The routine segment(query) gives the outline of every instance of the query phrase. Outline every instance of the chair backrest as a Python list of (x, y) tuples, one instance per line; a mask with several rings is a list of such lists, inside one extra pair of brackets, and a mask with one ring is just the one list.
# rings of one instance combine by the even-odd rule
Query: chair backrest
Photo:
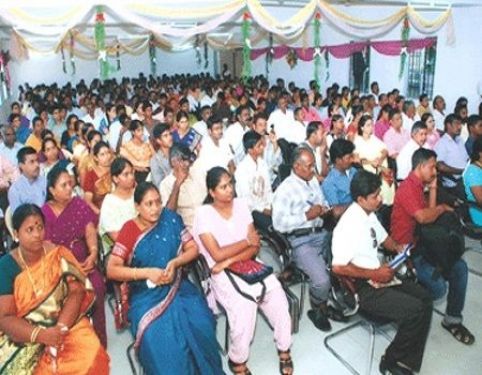
[(13, 215), (12, 211), (10, 207), (7, 207), (5, 211), (4, 217), (5, 223), (11, 237), (14, 238), (13, 227), (12, 217)]

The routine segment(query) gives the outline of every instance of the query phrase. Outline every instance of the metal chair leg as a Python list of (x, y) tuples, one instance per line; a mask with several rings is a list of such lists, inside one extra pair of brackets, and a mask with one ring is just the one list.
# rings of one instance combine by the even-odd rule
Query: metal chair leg
[(370, 348), (367, 366), (366, 374), (369, 375), (371, 372), (371, 370), (373, 362), (374, 354), (375, 342), (375, 338), (376, 330), (374, 325), (373, 324), (369, 324), (370, 340), (370, 344), (369, 348)]
[(306, 276), (302, 275), (301, 286), (300, 306), (300, 319), (303, 315), (304, 307), (304, 302), (305, 298), (307, 279), (306, 281)]
[(225, 338), (224, 355), (227, 355), (229, 348), (229, 321), (226, 313), (225, 335)]

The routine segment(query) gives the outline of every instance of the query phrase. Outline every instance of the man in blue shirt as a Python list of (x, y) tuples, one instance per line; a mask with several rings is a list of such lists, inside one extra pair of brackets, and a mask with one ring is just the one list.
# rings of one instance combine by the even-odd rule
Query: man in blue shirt
[(46, 180), (45, 176), (40, 176), (40, 168), (37, 153), (32, 147), (24, 147), (17, 154), (18, 164), (22, 174), (11, 186), (8, 192), (8, 197), (9, 203), (12, 213), (21, 205), (27, 203), (32, 203), (37, 205), (40, 207), (45, 203), (46, 197)]
[(343, 210), (341, 213), (345, 211), (348, 206), (352, 203), (352, 199), (350, 191), (350, 184), (352, 179), (357, 172), (357, 169), (353, 167), (353, 158), (354, 144), (348, 140), (342, 139), (335, 139), (330, 147), (330, 159), (333, 166), (329, 173), (323, 182), (321, 186), (325, 198), (330, 206), (343, 206)]

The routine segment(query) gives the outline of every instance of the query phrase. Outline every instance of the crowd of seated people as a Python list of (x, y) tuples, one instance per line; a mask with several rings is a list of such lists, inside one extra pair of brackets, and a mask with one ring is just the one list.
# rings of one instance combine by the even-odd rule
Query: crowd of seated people
[[(461, 97), (450, 114), (443, 97), (419, 96), (418, 105), (395, 89), (382, 94), (376, 81), (367, 95), (333, 83), (323, 94), (313, 80), (306, 91), (279, 78), (272, 87), (262, 75), (243, 83), (231, 77), (215, 78), (208, 74), (146, 77), (141, 74), (138, 78), (64, 85), (25, 85), (0, 131), (0, 215), (2, 228), (9, 223), (15, 243), (12, 250), (2, 248), (0, 294), (0, 334), (15, 347), (30, 348), (31, 365), (40, 369), (55, 360), (59, 374), (77, 366), (69, 344), (79, 329), (97, 337), (89, 348), (79, 347), (93, 364), (81, 367), (85, 373), (107, 373), (107, 338), (104, 303), (106, 291), (120, 286), (114, 313), (127, 319), (145, 373), (220, 374), (224, 371), (216, 342), (214, 313), (221, 306), (229, 322), (228, 366), (234, 374), (248, 374), (249, 351), (259, 307), (273, 328), (281, 375), (294, 373), (289, 305), (282, 285), (266, 266), (255, 259), (260, 249), (260, 235), (270, 235), (289, 247), (291, 265), (308, 278), (310, 307), (307, 315), (317, 330), (331, 331), (331, 321), (345, 322), (347, 318), (329, 303), (333, 275), (353, 280), (363, 311), (395, 321), (400, 328), (379, 364), (383, 373), (409, 374), (420, 370), (431, 319), (432, 301), (448, 295), (442, 327), (463, 344), (470, 345), (476, 338), (463, 324), (468, 268), (462, 257), (465, 242), (460, 224), (461, 206), (468, 205), (466, 220), (479, 229), (482, 225), (482, 113), (469, 114), (467, 100)], [(392, 269), (377, 259), (378, 248), (397, 253), (409, 244), (413, 246), (411, 258), (419, 280), (399, 282)], [(204, 296), (186, 278), (182, 268), (203, 256), (210, 270), (211, 295)], [(55, 314), (33, 318), (28, 312), (55, 297)], [(45, 346), (60, 351), (56, 359), (40, 350)], [(62, 293), (53, 297), (44, 293), (61, 286)], [(392, 213), (382, 220), (379, 211)], [(245, 273), (258, 270), (254, 279)]]

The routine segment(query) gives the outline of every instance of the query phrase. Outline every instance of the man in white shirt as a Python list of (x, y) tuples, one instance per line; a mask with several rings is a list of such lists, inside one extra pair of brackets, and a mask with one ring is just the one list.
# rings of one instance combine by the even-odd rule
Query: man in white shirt
[(444, 110), (445, 112), (446, 105), (445, 101), (443, 97), (439, 95), (437, 95), (433, 100), (433, 109), (432, 113), (434, 118), (435, 124), (436, 129), (441, 133), (444, 132), (444, 125), (445, 115)]
[(304, 146), (310, 149), (315, 157), (316, 164), (315, 165), (315, 176), (320, 183), (321, 183), (328, 173), (329, 171), (326, 155), (327, 151), (327, 144), (326, 135), (322, 123), (319, 121), (313, 121), (308, 124), (306, 131), (306, 140), (299, 145)]
[(211, 116), (207, 121), (208, 136), (203, 137), (198, 160), (205, 173), (212, 168), (218, 166), (228, 169), (232, 174), (235, 168), (233, 160), (234, 156), (225, 138), (223, 138), (223, 127), (222, 120), (216, 116)]
[(239, 164), (243, 158), (245, 154), (244, 149), (242, 142), (242, 138), (245, 132), (249, 131), (250, 114), (250, 110), (248, 106), (239, 106), (236, 111), (236, 116), (238, 121), (233, 124), (229, 125), (226, 130), (224, 137), (230, 147), (231, 151), (234, 155), (234, 160), (235, 166)]
[(252, 130), (245, 133), (243, 137), (243, 144), (246, 155), (237, 167), (235, 172), (236, 190), (237, 196), (246, 199), (249, 208), (252, 213), (255, 226), (262, 229), (267, 230), (272, 224), (271, 214), (272, 192), (271, 183), (267, 164), (263, 161), (264, 145), (263, 136)]
[(421, 147), (424, 147), (427, 137), (427, 126), (420, 121), (416, 121), (412, 127), (411, 132), (411, 138), (407, 144), (403, 147), (396, 159), (397, 167), (397, 180), (401, 181), (405, 179), (409, 174), (412, 169), (412, 157), (414, 152)]
[(360, 310), (373, 316), (397, 322), (398, 330), (396, 335), (382, 357), (380, 367), (381, 373), (402, 374), (410, 375), (420, 370), (426, 341), (430, 327), (432, 312), (432, 300), (428, 292), (421, 286), (411, 281), (403, 281), (394, 286), (382, 286), (394, 280), (395, 272), (388, 264), (381, 264), (378, 258), (378, 246), (382, 245), (387, 251), (401, 252), (404, 246), (394, 241), (387, 233), (375, 215), (382, 202), (380, 191), (381, 182), (379, 177), (372, 173), (362, 170), (355, 175), (351, 183), (350, 188), (354, 202), (345, 212), (335, 228), (333, 235), (332, 250), (333, 255), (332, 269), (335, 274), (342, 277), (354, 279), (353, 285), (360, 300)]
[(268, 125), (270, 128), (273, 124), (278, 139), (284, 139), (290, 142), (295, 142), (300, 139), (297, 137), (292, 138), (292, 130), (295, 124), (295, 120), (294, 115), (292, 111), (288, 109), (288, 102), (285, 96), (281, 95), (278, 100), (278, 108), (271, 113), (268, 120)]
[(277, 143), (278, 139), (272, 127), (268, 134), (267, 129), (267, 116), (262, 113), (258, 113), (254, 115), (253, 122), (253, 130), (264, 137), (265, 146), (264, 151), (263, 158), (267, 165), (269, 171), (271, 184), (275, 180), (279, 165), (283, 162), (281, 150)]
[(201, 109), (201, 120), (195, 123), (192, 127), (195, 130), (204, 137), (205, 137), (209, 136), (207, 126), (207, 120), (211, 117), (212, 113), (211, 107), (209, 106), (203, 106)]
[(410, 100), (406, 100), (403, 105), (402, 120), (403, 128), (407, 130), (407, 131), (411, 131), (413, 125), (416, 121), (420, 121), (420, 118), (416, 112), (416, 108), (414, 102)]

